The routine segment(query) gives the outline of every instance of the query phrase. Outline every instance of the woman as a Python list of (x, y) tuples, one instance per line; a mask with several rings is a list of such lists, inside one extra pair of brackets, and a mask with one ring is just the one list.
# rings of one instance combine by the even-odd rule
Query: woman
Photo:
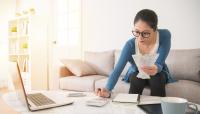
[[(165, 89), (165, 85), (166, 83), (174, 81), (171, 76), (170, 77), (169, 71), (165, 63), (166, 58), (170, 50), (171, 44), (171, 35), (169, 31), (165, 29), (157, 29), (157, 25), (158, 21), (156, 13), (154, 11), (147, 9), (143, 9), (136, 14), (134, 21), (134, 28), (132, 32), (135, 37), (128, 40), (123, 48), (118, 62), (116, 66), (110, 75), (107, 83), (105, 88), (101, 88), (96, 91), (98, 96), (105, 97), (110, 97), (112, 89), (113, 89), (117, 81), (127, 62), (128, 62), (132, 63), (125, 77), (124, 78), (125, 81), (130, 82), (130, 86), (129, 93), (132, 94), (142, 94), (143, 89), (147, 85), (149, 85), (151, 90), (151, 96), (166, 96)], [(159, 54), (158, 58), (153, 66), (142, 66), (141, 68), (146, 74), (150, 75), (150, 79), (142, 79), (137, 77), (138, 71), (139, 73), (138, 68), (135, 63), (132, 57), (132, 55), (137, 54), (142, 54), (140, 55), (148, 54), (152, 54), (152, 53), (156, 54), (157, 53)]]

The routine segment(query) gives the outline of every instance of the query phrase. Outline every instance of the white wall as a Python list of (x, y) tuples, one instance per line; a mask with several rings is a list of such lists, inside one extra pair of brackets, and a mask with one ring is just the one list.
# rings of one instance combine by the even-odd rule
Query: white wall
[(82, 7), (83, 11), (82, 12), (83, 17), (82, 18), (82, 23), (83, 23), (82, 27), (83, 31), (82, 30), (83, 40), (83, 50), (92, 51), (102, 51), (112, 49), (121, 49), (126, 41), (131, 37), (131, 30), (133, 26), (133, 21), (136, 14), (139, 10), (146, 8), (153, 9), (157, 13), (159, 20), (159, 28), (166, 28), (170, 30), (172, 35), (172, 49), (183, 49), (200, 48), (200, 37), (199, 35), (200, 31), (199, 26), (200, 28), (200, 0), (83, 0)]
[(23, 13), (21, 12), (26, 11), (30, 9), (30, 8), (34, 8), (37, 15), (48, 15), (49, 11), (50, 13), (49, 6), (49, 5), (51, 1), (49, 0), (16, 0), (16, 11), (20, 13)]
[(7, 86), (8, 74), (9, 76), (8, 71), (8, 54), (7, 56), (8, 52), (8, 20), (12, 17), (13, 17), (15, 9), (15, 1), (13, 0), (1, 0), (0, 3), (0, 9), (1, 7), (0, 12), (0, 87), (5, 86)]
[(31, 42), (30, 47), (31, 56), (30, 60), (31, 64), (31, 88), (34, 89), (40, 90), (43, 89), (48, 89), (48, 85), (49, 73), (52, 71), (49, 71), (51, 62), (49, 60), (50, 58), (48, 54), (49, 54), (49, 50), (48, 50), (50, 46), (49, 46), (51, 41), (52, 33), (51, 29), (52, 23), (51, 19), (54, 17), (50, 16), (52, 10), (50, 8), (52, 0), (17, 0), (16, 9), (19, 12), (21, 12), (29, 10), (30, 8), (34, 8), (36, 13), (35, 14), (31, 19), (30, 22), (30, 26), (29, 24)]

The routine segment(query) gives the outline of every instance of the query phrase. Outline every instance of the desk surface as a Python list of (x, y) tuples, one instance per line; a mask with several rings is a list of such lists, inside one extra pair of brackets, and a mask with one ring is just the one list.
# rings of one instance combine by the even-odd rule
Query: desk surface
[[(85, 92), (83, 92), (87, 95), (86, 97), (72, 98), (74, 101), (75, 102), (71, 105), (64, 106), (50, 109), (46, 110), (37, 111), (33, 112), (27, 111), (23, 111), (20, 113), (26, 114), (48, 114), (87, 114), (145, 114), (142, 110), (138, 108), (136, 104), (130, 103), (120, 103), (110, 102), (106, 105), (102, 107), (91, 107), (86, 105), (85, 102), (87, 100), (91, 99), (92, 97), (96, 97), (93, 93)], [(21, 114), (18, 112), (14, 110), (14, 107), (10, 107), (10, 105), (7, 105), (5, 101), (4, 102), (5, 98), (7, 98), (11, 99), (12, 95), (13, 94), (7, 94), (7, 97), (4, 97), (6, 96), (0, 98), (0, 114)], [(141, 99), (146, 99), (145, 101), (149, 99), (151, 99), (148, 101), (151, 101), (155, 102), (159, 97), (146, 96), (142, 96)], [(64, 95), (66, 96), (69, 92), (63, 91), (58, 91), (60, 92)], [(149, 102), (144, 102), (144, 104), (147, 103)], [(55, 92), (54, 90), (53, 94)], [(51, 93), (50, 91), (49, 95)], [(200, 106), (199, 107), (200, 109)]]
[(12, 108), (7, 105), (2, 99), (0, 96), (0, 114), (20, 114), (20, 113), (16, 111)]
[[(13, 97), (14, 93), (8, 93), (3, 95), (2, 99), (4, 103), (8, 103), (8, 106), (10, 106), (14, 109), (12, 110), (16, 110), (22, 113), (23, 114), (48, 114), (46, 113), (51, 114), (131, 114), (146, 114), (138, 108), (136, 104), (124, 104), (110, 102), (104, 106), (102, 107), (94, 107), (88, 106), (86, 105), (86, 101), (92, 99), (90, 98), (94, 98), (98, 97), (93, 93), (89, 92), (83, 92), (88, 96), (82, 97), (71, 97), (70, 99), (74, 100), (74, 102), (72, 105), (68, 105), (60, 107), (53, 108), (45, 110), (35, 111), (36, 112), (31, 112), (26, 109), (25, 111), (23, 107), (16, 107), (17, 101), (16, 101), (13, 103), (11, 99), (16, 99), (14, 98)], [(65, 95), (66, 96), (69, 92), (64, 91), (59, 91), (60, 96), (61, 95)], [(49, 90), (48, 94), (51, 96), (51, 95), (55, 96), (50, 92)], [(20, 114), (16, 112), (17, 113), (9, 113), (12, 114)], [(8, 111), (7, 110), (6, 114), (8, 113)], [(1, 114), (5, 114), (6, 113), (3, 113)], [(109, 99), (110, 101), (112, 100), (110, 99)], [(44, 94), (46, 94), (45, 92)], [(21, 109), (23, 110), (20, 110)]]
[[(0, 114), (20, 114), (20, 113), (16, 111), (11, 107), (6, 104), (3, 100), (0, 94)], [(4, 94), (9, 92), (8, 88), (0, 88), (0, 93), (3, 93)]]

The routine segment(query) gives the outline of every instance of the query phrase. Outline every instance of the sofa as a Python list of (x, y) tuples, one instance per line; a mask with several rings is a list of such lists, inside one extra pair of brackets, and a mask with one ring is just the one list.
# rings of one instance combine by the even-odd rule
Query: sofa
[[(166, 95), (169, 96), (180, 97), (185, 98), (192, 102), (200, 104), (200, 49), (182, 49), (176, 50), (175, 49), (170, 51), (168, 56), (166, 60), (166, 64), (168, 65), (170, 72), (172, 75), (177, 81), (173, 83), (170, 83), (166, 84)], [(98, 74), (93, 75), (89, 75), (80, 77), (78, 76), (74, 76), (72, 72), (65, 66), (63, 65), (59, 66), (59, 88), (63, 90), (84, 91), (90, 91), (90, 92), (94, 91), (98, 88), (105, 87), (109, 75), (114, 68), (117, 62), (121, 52), (120, 50), (110, 50), (112, 51), (98, 52), (85, 52), (84, 55), (84, 61), (90, 64), (92, 68), (94, 68), (97, 73)], [(122, 79), (125, 74), (130, 66), (130, 65), (131, 64), (127, 63), (117, 83), (112, 92), (117, 93), (128, 93), (129, 89), (130, 83), (124, 82)], [(148, 95), (150, 95), (150, 90), (148, 86), (144, 88), (143, 94)]]

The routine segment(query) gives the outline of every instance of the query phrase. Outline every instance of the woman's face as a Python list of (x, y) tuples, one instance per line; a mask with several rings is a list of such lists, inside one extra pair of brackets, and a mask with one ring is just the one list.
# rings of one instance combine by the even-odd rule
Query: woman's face
[(133, 33), (136, 38), (137, 38), (140, 43), (145, 44), (150, 42), (154, 39), (152, 38), (155, 37), (155, 32), (145, 21), (139, 20), (135, 23)]

